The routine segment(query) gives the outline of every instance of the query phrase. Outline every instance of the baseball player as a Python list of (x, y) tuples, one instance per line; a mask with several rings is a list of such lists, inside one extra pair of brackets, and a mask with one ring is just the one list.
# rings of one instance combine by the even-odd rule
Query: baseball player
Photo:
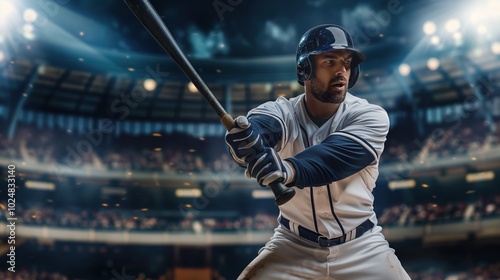
[(308, 30), (301, 38), (296, 52), (297, 80), (305, 89), (305, 93), (290, 99), (280, 97), (274, 101), (267, 102), (251, 110), (247, 115), (235, 118), (236, 127), (229, 131), (225, 138), (231, 155), (236, 162), (246, 169), (246, 176), (256, 178), (261, 187), (277, 180), (282, 181), (285, 185), (296, 189), (296, 195), (288, 202), (280, 206), (279, 225), (270, 241), (260, 250), (258, 255), (244, 270), (238, 279), (332, 279), (375, 280), (410, 279), (382, 233), (373, 209), (374, 198), (372, 194), (378, 174), (378, 165), (389, 128), (389, 120), (385, 109), (352, 95), (347, 90), (356, 84), (360, 70), (359, 65), (366, 57), (354, 47), (352, 36), (342, 27), (328, 23)]

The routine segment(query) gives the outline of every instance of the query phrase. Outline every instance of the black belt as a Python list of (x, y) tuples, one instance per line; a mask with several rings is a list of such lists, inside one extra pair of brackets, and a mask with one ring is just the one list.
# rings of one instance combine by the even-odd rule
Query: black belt
[[(341, 244), (359, 237), (372, 228), (373, 228), (374, 224), (368, 219), (353, 230), (339, 237), (330, 239), (315, 232), (303, 227), (299, 225), (298, 228), (298, 235), (303, 238), (307, 239), (315, 243), (317, 243), (322, 247), (328, 247)], [(290, 221), (282, 216), (280, 216), (280, 223), (288, 229), (290, 230)]]

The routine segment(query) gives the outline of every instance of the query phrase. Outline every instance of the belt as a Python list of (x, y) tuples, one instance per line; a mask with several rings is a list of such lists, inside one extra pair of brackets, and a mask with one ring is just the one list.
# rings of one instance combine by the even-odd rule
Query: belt
[[(309, 240), (320, 245), (322, 247), (328, 247), (341, 244), (359, 237), (372, 228), (373, 228), (374, 224), (368, 219), (360, 225), (354, 229), (339, 237), (334, 238), (330, 239), (325, 236), (323, 236), (316, 232), (310, 230), (299, 225), (298, 228), (298, 235), (301, 237)], [(281, 224), (285, 227), (290, 230), (290, 221), (282, 216), (281, 215), (279, 219)]]

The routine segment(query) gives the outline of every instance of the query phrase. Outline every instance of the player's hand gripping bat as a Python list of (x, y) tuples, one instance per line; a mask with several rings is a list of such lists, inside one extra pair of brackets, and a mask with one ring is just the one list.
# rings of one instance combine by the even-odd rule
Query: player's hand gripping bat
[[(175, 40), (155, 9), (148, 0), (124, 0), (128, 6), (143, 25), (161, 46), (174, 60), (183, 71), (189, 78), (217, 114), (225, 128), (229, 131), (235, 126), (233, 118), (227, 113), (201, 78), (192, 66), (178, 46)], [(291, 199), (295, 194), (295, 189), (285, 187), (281, 182), (274, 182), (269, 185), (276, 197), (275, 201), (277, 205), (282, 205)]]

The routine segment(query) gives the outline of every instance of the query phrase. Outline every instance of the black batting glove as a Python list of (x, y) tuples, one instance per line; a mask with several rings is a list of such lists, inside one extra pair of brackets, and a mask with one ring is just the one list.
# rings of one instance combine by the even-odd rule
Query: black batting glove
[(293, 169), (287, 161), (283, 161), (279, 156), (274, 149), (269, 147), (266, 147), (250, 161), (248, 165), (245, 173), (247, 178), (256, 178), (259, 184), (263, 187), (267, 186), (273, 182), (277, 181), (282, 182), (286, 185), (292, 181), (294, 177)]
[(262, 138), (259, 134), (249, 122), (245, 116), (240, 116), (235, 119), (235, 127), (226, 133), (225, 137), (225, 141), (228, 147), (233, 160), (241, 166), (246, 167), (249, 161), (250, 161), (260, 152), (264, 149)]

